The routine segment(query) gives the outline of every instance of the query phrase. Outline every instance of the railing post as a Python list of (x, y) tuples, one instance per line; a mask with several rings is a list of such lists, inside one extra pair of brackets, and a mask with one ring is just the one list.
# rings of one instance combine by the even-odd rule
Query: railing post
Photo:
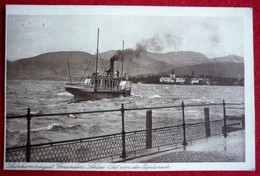
[(26, 152), (26, 162), (30, 162), (31, 153), (31, 149), (30, 134), (30, 122), (31, 118), (30, 109), (29, 107), (27, 110), (27, 137)]
[(224, 132), (223, 130), (224, 133), (223, 135), (226, 139), (227, 135), (227, 131), (226, 118), (226, 112), (225, 101), (223, 98), (223, 111), (224, 125)]
[(124, 104), (122, 104), (121, 107), (122, 121), (122, 153), (121, 157), (124, 159), (127, 157), (126, 154), (125, 138), (125, 134), (124, 121), (124, 110), (125, 112)]
[(185, 117), (184, 110), (185, 106), (183, 100), (182, 102), (182, 111), (183, 125), (183, 141), (182, 145), (185, 146), (189, 143), (186, 142), (186, 130), (185, 125), (186, 127), (185, 121)]
[(152, 148), (152, 110), (148, 110), (150, 111), (146, 111), (146, 149), (151, 148)]
[(209, 112), (209, 108), (204, 108), (204, 112), (205, 124), (205, 129), (206, 137), (210, 137), (211, 136), (210, 131), (210, 119)]
[(246, 116), (242, 115), (242, 129), (245, 129), (245, 117)]

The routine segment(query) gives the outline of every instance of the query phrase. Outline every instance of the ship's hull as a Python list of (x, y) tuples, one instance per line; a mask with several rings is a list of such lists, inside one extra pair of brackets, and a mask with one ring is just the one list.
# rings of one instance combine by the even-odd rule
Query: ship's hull
[(74, 100), (77, 101), (94, 100), (100, 100), (105, 98), (110, 99), (108, 98), (126, 97), (131, 95), (131, 90), (116, 90), (118, 91), (112, 90), (100, 90), (94, 91), (94, 89), (89, 89), (74, 87), (65, 87), (65, 90), (74, 95)]

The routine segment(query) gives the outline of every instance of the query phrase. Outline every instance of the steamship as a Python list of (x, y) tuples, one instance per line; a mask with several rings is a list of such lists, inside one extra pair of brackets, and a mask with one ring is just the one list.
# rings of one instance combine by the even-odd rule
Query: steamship
[[(99, 32), (99, 28), (98, 30), (97, 48), (96, 61), (96, 71), (92, 75), (85, 78), (84, 81), (77, 83), (72, 83), (70, 77), (70, 83), (66, 83), (65, 90), (70, 93), (74, 95), (74, 101), (97, 100), (108, 98), (124, 97), (132, 95), (131, 94), (131, 83), (128, 79), (126, 75), (124, 77), (122, 72), (120, 78), (119, 72), (114, 70), (114, 62), (118, 60), (116, 55), (110, 58), (110, 67), (108, 70), (101, 74), (98, 71), (98, 62), (99, 56), (98, 58)], [(123, 66), (123, 58), (122, 60), (122, 68)]]

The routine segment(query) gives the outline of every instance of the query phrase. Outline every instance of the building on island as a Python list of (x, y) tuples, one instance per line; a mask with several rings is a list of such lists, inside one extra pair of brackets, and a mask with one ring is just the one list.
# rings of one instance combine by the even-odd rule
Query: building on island
[(159, 80), (160, 83), (171, 84), (179, 84), (184, 85), (182, 84), (195, 85), (210, 85), (210, 80), (207, 78), (203, 76), (196, 77), (195, 78), (194, 73), (192, 70), (192, 74), (191, 76), (179, 77), (176, 76), (173, 71), (172, 72), (169, 77), (161, 77)]

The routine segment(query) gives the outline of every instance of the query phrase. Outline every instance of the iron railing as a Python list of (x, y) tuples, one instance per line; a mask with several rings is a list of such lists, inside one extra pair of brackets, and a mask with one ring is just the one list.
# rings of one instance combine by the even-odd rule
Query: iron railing
[[(37, 114), (31, 114), (29, 107), (26, 115), (12, 116), (5, 117), (8, 119), (23, 118), (27, 117), (27, 142), (25, 146), (12, 147), (6, 148), (6, 161), (9, 162), (86, 162), (99, 159), (116, 156), (120, 156), (124, 159), (126, 159), (128, 153), (144, 150), (148, 148), (158, 147), (167, 145), (180, 144), (184, 146), (188, 145), (188, 141), (190, 141), (207, 137), (214, 135), (218, 135), (223, 134), (224, 137), (227, 137), (227, 133), (233, 131), (228, 129), (229, 124), (227, 125), (226, 105), (240, 105), (242, 104), (230, 103), (226, 103), (223, 99), (223, 103), (213, 104), (193, 104), (185, 105), (184, 102), (179, 106), (150, 107), (142, 108), (125, 108), (123, 104), (120, 109), (96, 111), (75, 112), (69, 113)], [(31, 144), (30, 133), (30, 122), (32, 118), (47, 116), (70, 115), (96, 113), (117, 112), (121, 112), (122, 122), (122, 132), (106, 135), (70, 140), (38, 144)], [(161, 109), (167, 109), (166, 108), (181, 109), (182, 113), (182, 124), (178, 125), (135, 131), (125, 132), (125, 112), (130, 111)], [(188, 107), (206, 107), (215, 106), (223, 106), (223, 118), (218, 120), (206, 121), (194, 123), (185, 123), (185, 109)], [(151, 146), (147, 145), (147, 140), (150, 136), (152, 142)], [(244, 128), (244, 117), (241, 117), (242, 124)], [(149, 136), (147, 132), (152, 132)], [(236, 107), (232, 107), (231, 109), (236, 109)]]

